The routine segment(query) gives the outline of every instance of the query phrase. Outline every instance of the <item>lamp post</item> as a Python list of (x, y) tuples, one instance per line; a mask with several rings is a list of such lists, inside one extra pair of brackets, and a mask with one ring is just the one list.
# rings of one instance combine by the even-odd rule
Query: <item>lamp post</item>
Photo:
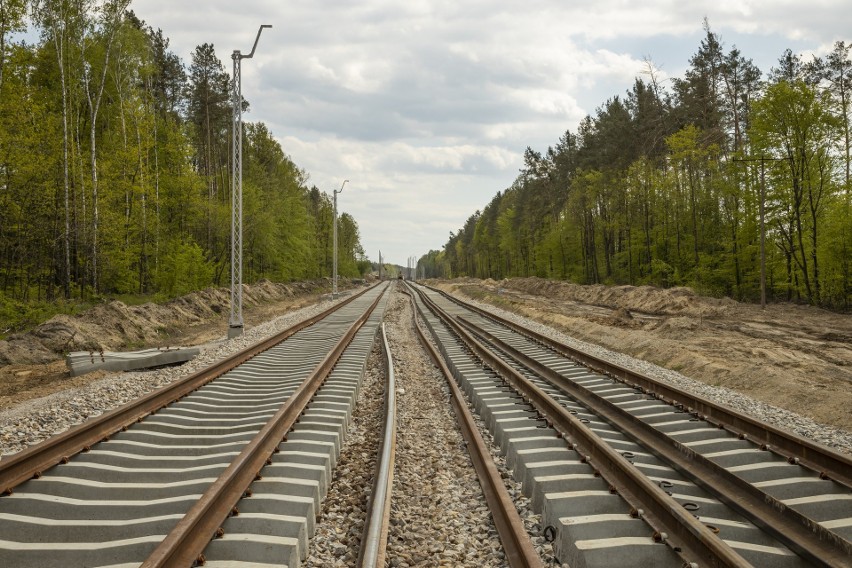
[(232, 104), (233, 117), (232, 132), (232, 212), (231, 235), (231, 269), (230, 312), (228, 337), (232, 338), (241, 335), (244, 327), (242, 313), (242, 107), (241, 84), (241, 60), (253, 57), (263, 28), (271, 28), (271, 25), (261, 25), (259, 29), (251, 52), (247, 55), (242, 55), (240, 50), (236, 50), (232, 53), (233, 65), (233, 81)]
[(338, 297), (338, 287), (337, 283), (338, 277), (337, 270), (338, 272), (337, 227), (337, 195), (342, 192), (345, 185), (349, 180), (344, 180), (339, 190), (333, 190), (333, 283), (332, 298), (335, 299)]

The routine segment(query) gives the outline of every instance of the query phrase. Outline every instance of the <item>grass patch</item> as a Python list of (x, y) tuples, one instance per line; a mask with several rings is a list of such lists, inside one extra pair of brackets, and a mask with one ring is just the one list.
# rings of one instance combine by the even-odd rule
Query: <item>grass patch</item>
[(51, 301), (30, 301), (26, 302), (13, 299), (0, 292), (0, 339), (4, 339), (14, 333), (25, 332), (48, 320), (54, 316), (60, 314), (75, 315), (90, 308), (94, 305), (91, 301), (67, 300), (62, 299)]

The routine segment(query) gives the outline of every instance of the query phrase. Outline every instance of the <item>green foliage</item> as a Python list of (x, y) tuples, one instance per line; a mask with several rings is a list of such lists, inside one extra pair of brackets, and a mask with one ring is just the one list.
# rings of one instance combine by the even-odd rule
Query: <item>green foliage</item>
[(705, 36), (684, 77), (674, 79), (672, 93), (665, 92), (656, 80), (656, 71), (649, 63), (648, 82), (638, 78), (624, 99), (614, 96), (543, 153), (527, 148), (522, 171), (510, 188), (498, 193), (483, 211), (470, 216), (459, 231), (451, 233), (440, 255), (433, 251), (422, 260), (434, 276), (495, 278), (533, 275), (591, 283), (695, 287), (701, 293), (754, 301), (760, 298), (760, 209), (764, 203), (768, 298), (808, 302), (844, 310), (852, 306), (852, 200), (849, 93), (852, 88), (852, 48), (839, 41), (828, 57), (805, 64), (788, 50), (763, 84), (760, 71), (735, 48), (727, 51), (705, 21)]
[[(122, 295), (173, 296), (229, 281), (231, 216), (231, 79), (211, 43), (196, 47), (186, 71), (180, 58), (169, 50), (169, 39), (125, 9), (129, 0), (108, 3), (8, 0), (0, 6), (0, 290), (6, 299), (23, 302)], [(306, 186), (307, 175), (291, 161), (265, 124), (244, 124), (243, 157), (243, 281), (317, 278), (331, 275), (331, 201), (326, 193)], [(364, 256), (355, 219), (341, 214), (340, 275), (357, 277), (363, 268)], [(27, 9), (32, 7), (29, 37), (39, 37), (35, 44), (11, 42), (12, 33), (27, 32)]]
[(360, 276), (364, 277), (372, 272), (372, 263), (369, 259), (362, 258), (356, 262), (357, 269)]
[(9, 334), (23, 332), (45, 321), (58, 314), (73, 314), (91, 307), (89, 303), (57, 301), (38, 300), (22, 301), (11, 298), (0, 290), (0, 339), (5, 339)]
[(650, 282), (657, 283), (661, 286), (667, 287), (672, 285), (674, 270), (672, 266), (660, 259), (653, 258), (651, 264)]
[(213, 267), (206, 259), (201, 247), (197, 244), (185, 239), (181, 239), (169, 243), (167, 248), (169, 252), (163, 256), (156, 277), (156, 283), (159, 291), (169, 297), (181, 296), (189, 292), (203, 288), (211, 282), (213, 271)]

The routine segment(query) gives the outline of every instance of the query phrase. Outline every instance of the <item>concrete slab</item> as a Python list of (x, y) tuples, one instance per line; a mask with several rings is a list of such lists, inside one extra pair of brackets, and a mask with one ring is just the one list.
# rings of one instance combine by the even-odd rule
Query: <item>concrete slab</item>
[[(298, 539), (284, 536), (268, 536), (225, 532), (223, 538), (212, 540), (205, 550), (205, 556), (216, 558), (217, 562), (229, 561), (237, 563), (241, 566), (243, 562), (250, 563), (271, 564), (279, 566), (298, 566), (300, 556)], [(262, 546), (254, 546), (258, 544)]]
[(128, 352), (93, 352), (71, 352), (66, 357), (66, 364), (72, 376), (77, 376), (97, 370), (126, 371), (183, 363), (196, 357), (201, 349), (197, 347), (167, 347)]

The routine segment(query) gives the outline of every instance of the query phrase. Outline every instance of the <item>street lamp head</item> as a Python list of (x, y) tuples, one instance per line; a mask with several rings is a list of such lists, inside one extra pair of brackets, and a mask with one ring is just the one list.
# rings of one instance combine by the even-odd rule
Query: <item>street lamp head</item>
[(349, 180), (347, 179), (345, 180), (344, 180), (339, 190), (334, 190), (334, 192), (335, 194), (342, 193), (344, 187), (347, 182), (348, 184)]
[[(261, 33), (264, 28), (272, 28), (272, 25), (261, 25), (258, 30), (258, 32), (253, 46), (251, 52), (247, 55), (239, 55), (238, 57), (241, 59), (245, 59), (252, 58), (255, 52)], [(235, 52), (235, 54), (239, 52)]]

